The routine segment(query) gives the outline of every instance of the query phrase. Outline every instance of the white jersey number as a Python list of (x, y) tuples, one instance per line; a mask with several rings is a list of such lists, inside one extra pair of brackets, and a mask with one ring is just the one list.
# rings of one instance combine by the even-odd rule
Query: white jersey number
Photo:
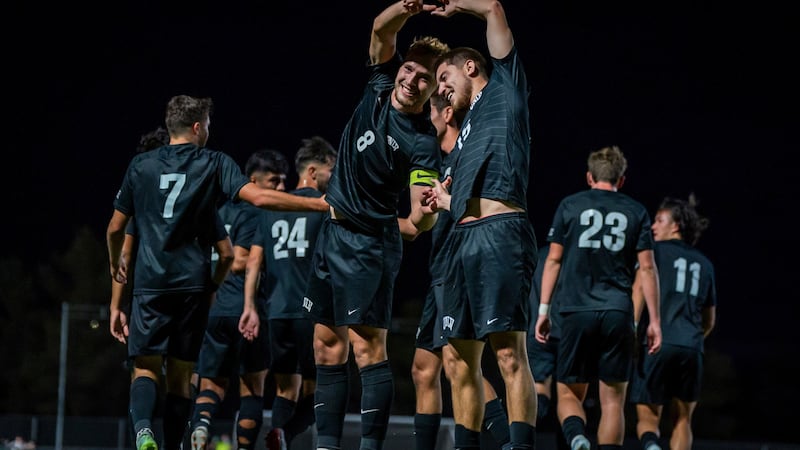
[(368, 129), (361, 137), (359, 137), (356, 143), (357, 151), (362, 152), (370, 145), (374, 143), (376, 138), (374, 132)]
[(297, 257), (305, 257), (306, 250), (309, 246), (309, 242), (306, 238), (306, 217), (299, 217), (294, 222), (290, 230), (290, 225), (288, 221), (284, 220), (279, 220), (274, 223), (271, 229), (273, 238), (278, 240), (273, 247), (274, 260), (289, 258), (289, 250), (294, 249)]
[[(676, 270), (676, 284), (675, 288), (677, 292), (685, 292), (686, 286), (687, 260), (681, 257), (676, 259), (673, 264), (673, 266)], [(688, 264), (688, 270), (691, 274), (691, 278), (690, 295), (695, 297), (698, 295), (699, 287), (699, 283), (701, 267), (699, 263), (693, 262), (695, 263)]]
[[(578, 248), (599, 248), (602, 246), (611, 251), (618, 251), (624, 248), (626, 237), (624, 232), (627, 227), (627, 218), (624, 214), (617, 212), (610, 212), (604, 217), (600, 211), (593, 209), (587, 209), (580, 214), (580, 224), (589, 227), (580, 234)], [(607, 225), (611, 227), (609, 234), (599, 235), (604, 225)]]
[[(168, 193), (162, 214), (162, 217), (167, 218), (172, 218), (174, 213), (174, 207), (178, 197), (180, 195), (181, 191), (185, 184), (186, 179), (186, 175), (181, 173), (171, 173), (169, 174), (162, 174), (160, 177), (160, 189), (170, 189)], [(171, 187), (169, 185), (174, 182)]]

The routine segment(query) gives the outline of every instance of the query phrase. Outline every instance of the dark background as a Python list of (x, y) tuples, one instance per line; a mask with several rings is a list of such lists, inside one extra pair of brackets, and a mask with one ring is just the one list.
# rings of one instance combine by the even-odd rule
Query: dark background
[[(560, 198), (584, 188), (585, 157), (600, 146), (619, 145), (629, 160), (625, 191), (654, 212), (662, 197), (696, 194), (711, 225), (697, 246), (715, 263), (719, 298), (717, 327), (708, 339), (707, 378), (696, 415), (697, 437), (798, 442), (792, 427), (799, 397), (796, 379), (796, 248), (793, 216), (797, 196), (794, 134), (797, 128), (797, 39), (788, 11), (720, 2), (620, 5), (505, 1), (506, 10), (531, 86), (532, 153), (528, 209), (541, 244)], [(115, 194), (140, 135), (162, 124), (166, 101), (176, 93), (211, 97), (215, 103), (209, 147), (227, 152), (242, 164), (253, 150), (269, 146), (292, 156), (303, 137), (319, 134), (335, 144), (363, 88), (371, 19), (389, 2), (376, 0), (358, 2), (212, 3), (120, 2), (103, 11), (74, 5), (12, 7), (4, 22), (4, 112), (6, 205), (3, 222), (4, 243), (0, 245), (3, 351), (7, 383), (23, 388), (0, 395), (0, 413), (54, 413), (60, 302), (108, 305), (108, 288), (105, 231)], [(89, 362), (70, 371), (70, 392), (96, 388), (116, 389), (98, 406), (71, 400), (66, 414), (124, 414), (127, 401), (127, 376), (120, 370), (88, 375), (104, 366), (116, 367), (124, 350), (111, 339), (105, 323), (74, 352)], [(474, 17), (462, 15), (447, 19), (419, 16), (411, 19), (398, 39), (401, 51), (415, 35), (435, 34), (453, 46), (466, 45), (485, 50), (485, 25)], [(409, 245), (399, 281), (394, 316), (414, 322), (427, 282), (427, 236)]]

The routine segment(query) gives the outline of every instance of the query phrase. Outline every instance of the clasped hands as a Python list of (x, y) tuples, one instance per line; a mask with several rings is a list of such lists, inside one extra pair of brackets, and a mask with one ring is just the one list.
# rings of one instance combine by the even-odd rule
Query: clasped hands
[(446, 210), (450, 211), (450, 202), (451, 196), (449, 192), (449, 187), (452, 183), (452, 178), (449, 176), (442, 182), (436, 179), (433, 180), (433, 186), (424, 190), (422, 194), (422, 205), (429, 208), (434, 211)]

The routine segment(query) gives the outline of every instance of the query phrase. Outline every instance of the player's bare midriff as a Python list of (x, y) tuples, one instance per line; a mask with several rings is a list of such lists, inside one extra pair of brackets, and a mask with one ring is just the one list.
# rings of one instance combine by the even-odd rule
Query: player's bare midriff
[(467, 208), (459, 223), (464, 223), (499, 214), (517, 212), (525, 212), (525, 209), (512, 203), (500, 200), (481, 198), (470, 198), (467, 202)]

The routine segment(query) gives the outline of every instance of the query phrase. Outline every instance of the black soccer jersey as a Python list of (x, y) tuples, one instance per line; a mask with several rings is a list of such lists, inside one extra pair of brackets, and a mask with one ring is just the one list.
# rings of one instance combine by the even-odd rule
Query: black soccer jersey
[(326, 199), (335, 209), (337, 213), (346, 216), (358, 229), (373, 235), (380, 234), (387, 223), (397, 220), (397, 210), (400, 194), (409, 183), (409, 172), (419, 169), (437, 172), (441, 164), (440, 151), (435, 132), (428, 113), (412, 115), (397, 111), (391, 104), (391, 94), (395, 77), (402, 59), (397, 55), (387, 63), (371, 66), (372, 73), (358, 105), (346, 126), (341, 138), (337, 159), (327, 191)]
[[(446, 240), (448, 233), (452, 228), (455, 222), (452, 217), (449, 211), (441, 210), (438, 214), (438, 218), (431, 230), (431, 247), (429, 263), (432, 285), (438, 284), (444, 281), (447, 259), (447, 252), (441, 252), (442, 248)], [(455, 158), (456, 149), (447, 154), (442, 151), (442, 167), (440, 181), (444, 181), (451, 174), (452, 170), (451, 164)]]
[(202, 292), (210, 283), (209, 243), (214, 239), (208, 235), (214, 228), (217, 200), (222, 197), (235, 198), (240, 188), (249, 181), (234, 160), (226, 154), (190, 144), (164, 146), (135, 156), (129, 165), (113, 206), (126, 215), (135, 217), (139, 241), (134, 278), (134, 294), (145, 294), (175, 292)]
[(653, 239), (650, 227), (651, 223), (646, 209), (637, 201), (623, 193), (598, 189), (589, 189), (566, 197), (559, 204), (546, 240), (561, 244), (564, 248), (559, 276), (554, 294), (561, 312), (612, 310), (632, 311), (631, 293), (639, 251), (653, 249)]
[[(219, 215), (229, 233), (233, 245), (248, 249), (255, 241), (256, 230), (262, 210), (246, 202), (240, 202), (234, 203), (228, 200), (219, 210)], [(244, 302), (244, 287), (245, 277), (244, 273), (235, 273), (231, 271), (220, 286), (217, 292), (216, 299), (208, 315), (215, 316), (237, 317), (242, 314)], [(267, 278), (266, 273), (262, 272), (256, 299), (256, 305), (262, 316), (266, 313), (266, 301), (273, 283)]]
[[(654, 251), (659, 277), (662, 336), (662, 343), (687, 347), (702, 351), (704, 347), (704, 339), (702, 321), (703, 308), (716, 306), (717, 300), (714, 269), (712, 264), (699, 250), (680, 240), (656, 241)], [(649, 317), (644, 313), (639, 327), (644, 330)]]
[(523, 65), (515, 47), (508, 55), (500, 60), (492, 59), (493, 69), (488, 83), (475, 99), (461, 126), (457, 146), (459, 153), (454, 166), (451, 206), (452, 216), (460, 220), (466, 211), (467, 201), (471, 198), (483, 198), (507, 201), (527, 210), (527, 191), (529, 178), (530, 134), (528, 99), (529, 91)]
[[(264, 211), (260, 216), (254, 243), (263, 247), (266, 267), (269, 275), (278, 282), (269, 299), (269, 319), (299, 319), (306, 318), (306, 312), (303, 308), (303, 300), (309, 275), (312, 265), (312, 258), (321, 226), (327, 214), (315, 212), (296, 212)], [(312, 188), (303, 188), (292, 192), (293, 194), (306, 197), (321, 197), (322, 193)]]

